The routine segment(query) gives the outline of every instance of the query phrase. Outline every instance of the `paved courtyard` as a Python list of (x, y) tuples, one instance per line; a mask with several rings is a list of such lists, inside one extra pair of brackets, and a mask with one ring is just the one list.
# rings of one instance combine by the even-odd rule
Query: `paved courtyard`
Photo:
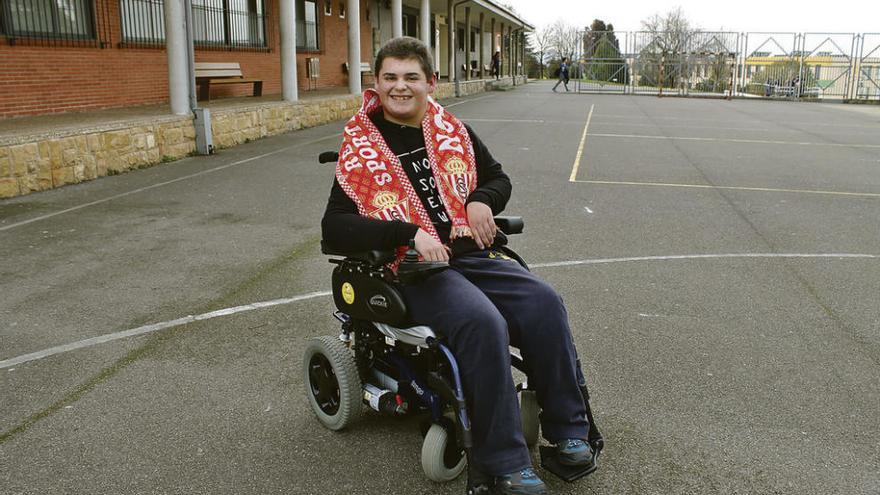
[[(514, 90), (446, 101), (452, 112), (471, 124), (511, 175), (515, 191), (506, 213), (524, 216), (526, 229), (512, 244), (564, 297), (594, 397), (593, 407), (607, 443), (598, 472), (572, 485), (544, 476), (557, 494), (703, 494), (707, 493), (872, 494), (880, 493), (880, 107), (552, 93), (552, 83), (532, 83)], [(332, 179), (332, 167), (316, 164), (317, 153), (339, 146), (342, 121), (148, 169), (0, 202), (0, 493), (373, 494), (463, 494), (464, 478), (441, 486), (424, 479), (419, 462), (421, 439), (416, 422), (371, 415), (344, 433), (324, 431), (307, 406), (301, 373), (301, 354), (309, 337), (338, 333), (328, 292), (331, 267), (319, 250), (320, 219)]]

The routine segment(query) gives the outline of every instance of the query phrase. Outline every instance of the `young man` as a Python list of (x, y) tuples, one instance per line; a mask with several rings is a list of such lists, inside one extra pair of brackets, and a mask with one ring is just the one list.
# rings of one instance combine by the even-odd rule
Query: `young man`
[(561, 82), (564, 86), (566, 93), (570, 90), (567, 85), (569, 81), (569, 67), (567, 61), (567, 57), (563, 57), (561, 61), (560, 68), (558, 69), (559, 73), (559, 79), (552, 89), (554, 93)]
[(492, 215), (502, 212), (511, 194), (510, 178), (469, 126), (464, 125), (431, 98), (436, 84), (429, 49), (417, 39), (402, 36), (385, 43), (375, 60), (376, 86), (364, 92), (364, 105), (346, 126), (334, 183), (322, 223), (323, 239), (356, 250), (400, 248), (413, 239), (421, 258), (432, 261), (449, 261), (450, 268), (417, 285), (401, 287), (413, 320), (425, 324), (445, 338), (458, 362), (473, 428), (472, 473), (476, 482), (504, 494), (545, 494), (546, 487), (533, 471), (522, 431), (516, 392), (510, 369), (509, 343), (520, 348), (543, 411), (540, 417), (545, 438), (556, 445), (560, 460), (570, 465), (586, 465), (592, 461), (584, 403), (577, 382), (576, 357), (564, 307), (554, 289), (491, 247), (500, 241)]

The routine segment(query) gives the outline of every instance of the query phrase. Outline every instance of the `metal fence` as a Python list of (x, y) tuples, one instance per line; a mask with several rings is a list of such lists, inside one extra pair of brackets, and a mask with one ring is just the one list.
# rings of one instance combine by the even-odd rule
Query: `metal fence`
[(582, 34), (582, 42), (574, 58), (577, 63), (573, 69), (577, 91), (634, 94), (827, 100), (880, 99), (880, 34), (828, 33), (696, 32), (598, 32), (587, 30)]

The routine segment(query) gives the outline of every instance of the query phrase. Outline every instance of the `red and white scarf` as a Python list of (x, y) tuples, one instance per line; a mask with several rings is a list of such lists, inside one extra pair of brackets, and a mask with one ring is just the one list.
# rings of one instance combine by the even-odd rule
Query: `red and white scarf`
[[(375, 112), (382, 111), (378, 93), (373, 88), (364, 91), (362, 107), (345, 126), (336, 172), (336, 177), (341, 187), (356, 204), (361, 215), (386, 221), (399, 220), (415, 224), (439, 241), (439, 237), (427, 212), (396, 155), (392, 152), (369, 116)], [(466, 213), (466, 200), (477, 184), (476, 162), (471, 140), (465, 126), (429, 96), (427, 110), (421, 123), (429, 162), (442, 201), (451, 219), (450, 241), (459, 237), (472, 237)], [(406, 251), (406, 246), (399, 248), (395, 268)]]

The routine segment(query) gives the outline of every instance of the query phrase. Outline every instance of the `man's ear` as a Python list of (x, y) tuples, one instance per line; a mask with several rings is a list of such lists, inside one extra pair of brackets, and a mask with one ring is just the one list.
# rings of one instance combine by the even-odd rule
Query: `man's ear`
[(437, 82), (437, 78), (438, 80), (436, 73), (435, 73), (430, 76), (428, 94), (433, 94), (436, 88)]

